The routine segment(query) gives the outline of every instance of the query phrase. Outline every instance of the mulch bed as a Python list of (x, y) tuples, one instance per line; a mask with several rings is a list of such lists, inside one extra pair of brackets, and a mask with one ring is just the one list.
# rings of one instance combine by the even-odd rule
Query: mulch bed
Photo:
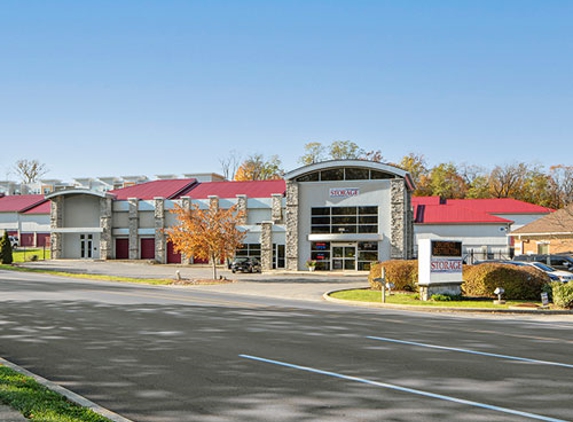
[(231, 280), (224, 278), (218, 279), (187, 279), (175, 280), (170, 284), (174, 285), (178, 285), (182, 286), (189, 285), (211, 285), (228, 284), (236, 282), (236, 280)]

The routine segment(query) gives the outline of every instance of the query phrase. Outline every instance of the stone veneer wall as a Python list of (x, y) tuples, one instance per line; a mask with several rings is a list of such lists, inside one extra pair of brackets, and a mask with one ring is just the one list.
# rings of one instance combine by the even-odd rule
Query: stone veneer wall
[(243, 216), (239, 222), (239, 224), (244, 225), (248, 224), (247, 223), (248, 216), (247, 201), (247, 195), (242, 194), (238, 194), (237, 196), (236, 194), (237, 200), (237, 211), (243, 213)]
[(55, 232), (52, 230), (63, 227), (64, 209), (64, 198), (61, 196), (57, 196), (51, 199), (50, 224), (51, 229), (50, 242), (51, 259), (62, 259), (62, 233)]
[(155, 261), (159, 263), (167, 263), (166, 246), (166, 236), (164, 231), (165, 227), (165, 200), (162, 198), (156, 197), (158, 198), (154, 198), (154, 211), (155, 233)]
[(262, 222), (261, 241), (261, 266), (262, 270), (272, 270), (272, 260), (273, 254), (272, 245), (273, 247), (272, 238), (272, 228), (273, 222)]
[(139, 224), (139, 213), (138, 209), (139, 201), (137, 198), (128, 198), (129, 208), (129, 260), (135, 260), (139, 259), (139, 238), (138, 234)]
[(286, 183), (286, 235), (286, 245), (285, 249), (286, 259), (286, 270), (298, 271), (298, 225), (299, 203), (299, 198), (298, 183), (297, 183), (289, 179)]
[(391, 180), (391, 259), (408, 259), (412, 257), (413, 251), (413, 222), (410, 201), (410, 195), (406, 186), (405, 179), (398, 178)]
[(272, 194), (272, 215), (272, 222), (276, 224), (278, 224), (282, 223), (283, 219), (283, 214), (282, 201), (283, 195), (281, 194)]
[(100, 226), (102, 229), (100, 240), (100, 259), (107, 260), (112, 258), (112, 198), (100, 198)]

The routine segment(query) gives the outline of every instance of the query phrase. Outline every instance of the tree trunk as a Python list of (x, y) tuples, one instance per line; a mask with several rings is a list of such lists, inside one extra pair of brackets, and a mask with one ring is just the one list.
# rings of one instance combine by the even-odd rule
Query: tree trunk
[(213, 280), (216, 280), (217, 278), (217, 257), (212, 255), (211, 258), (212, 268)]

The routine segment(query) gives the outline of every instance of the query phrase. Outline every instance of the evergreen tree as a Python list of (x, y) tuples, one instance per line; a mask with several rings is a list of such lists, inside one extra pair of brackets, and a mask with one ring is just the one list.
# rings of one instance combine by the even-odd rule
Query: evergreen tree
[(0, 264), (12, 264), (13, 260), (12, 252), (12, 248), (9, 237), (8, 232), (4, 230), (4, 234), (0, 241)]

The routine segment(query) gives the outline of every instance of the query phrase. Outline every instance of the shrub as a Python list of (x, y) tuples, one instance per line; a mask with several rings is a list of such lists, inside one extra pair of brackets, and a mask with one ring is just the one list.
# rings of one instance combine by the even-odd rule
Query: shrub
[(557, 306), (561, 308), (569, 309), (573, 308), (573, 283), (565, 283), (555, 282), (551, 283), (553, 300), (553, 303)]
[(0, 264), (13, 264), (13, 257), (11, 244), (9, 238), (8, 232), (4, 230), (4, 234), (0, 240)]
[(541, 294), (544, 286), (548, 284), (549, 278), (545, 273), (533, 267), (517, 266), (505, 264), (491, 263), (479, 264), (481, 265), (464, 266), (462, 290), (465, 296), (495, 297), (493, 292), (498, 286), (505, 290), (503, 297), (509, 300), (539, 300)]
[(431, 296), (431, 300), (433, 301), (440, 302), (445, 302), (457, 300), (461, 300), (464, 298), (460, 295), (444, 294), (435, 294)]
[(418, 288), (418, 260), (391, 260), (372, 264), (368, 278), (369, 283), (372, 289), (381, 290), (381, 283), (373, 280), (379, 278), (383, 267), (385, 270), (386, 283), (394, 283), (394, 290), (409, 291), (415, 292)]

